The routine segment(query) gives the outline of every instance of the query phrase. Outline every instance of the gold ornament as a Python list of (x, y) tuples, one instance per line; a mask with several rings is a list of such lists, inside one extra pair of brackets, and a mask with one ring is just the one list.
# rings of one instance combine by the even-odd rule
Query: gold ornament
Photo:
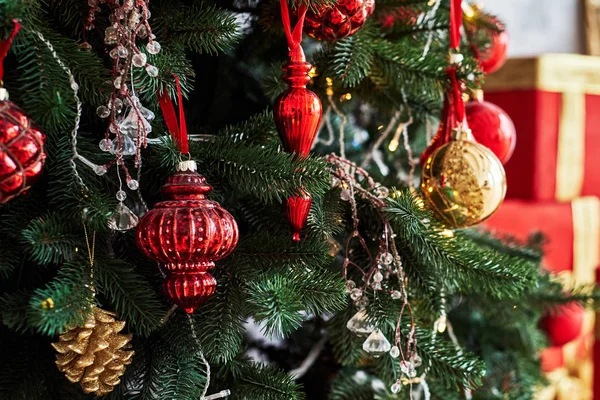
[(456, 139), (440, 147), (428, 158), (422, 171), (421, 184), (422, 193), (428, 207), (448, 226), (458, 228), (470, 226), (480, 223), (493, 214), (501, 204), (506, 194), (506, 178), (504, 169), (501, 162), (488, 148), (467, 139), (469, 131), (455, 131)]
[(51, 344), (58, 353), (56, 363), (60, 371), (65, 373), (67, 379), (73, 383), (79, 382), (85, 393), (94, 393), (100, 397), (111, 392), (120, 381), (120, 377), (125, 371), (125, 367), (131, 363), (134, 352), (130, 348), (131, 334), (118, 334), (125, 326), (125, 321), (119, 321), (115, 319), (116, 314), (106, 311), (94, 306), (89, 317), (83, 326), (73, 328), (59, 336), (59, 342)]

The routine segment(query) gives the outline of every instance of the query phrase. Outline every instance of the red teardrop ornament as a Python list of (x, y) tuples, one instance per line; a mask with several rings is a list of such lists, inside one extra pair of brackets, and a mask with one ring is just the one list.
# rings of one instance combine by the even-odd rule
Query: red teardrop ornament
[[(312, 67), (309, 63), (302, 61), (290, 61), (284, 67), (284, 79), (288, 84), (288, 88), (275, 99), (274, 110), (274, 117), (276, 126), (285, 151), (291, 153), (295, 153), (295, 159), (303, 159), (309, 154), (316, 136), (322, 115), (322, 105), (318, 96), (305, 87), (310, 80), (308, 73)], [(300, 232), (305, 224), (312, 201), (309, 194), (303, 196), (289, 196), (286, 206), (286, 216), (292, 230), (294, 241), (300, 241)]]
[(140, 220), (137, 228), (136, 241), (138, 248), (148, 257), (163, 264), (167, 277), (163, 285), (163, 290), (169, 299), (189, 313), (193, 313), (198, 306), (214, 293), (217, 283), (208, 271), (214, 267), (214, 263), (230, 254), (234, 249), (238, 240), (238, 226), (233, 216), (218, 203), (207, 199), (206, 194), (212, 190), (203, 176), (197, 173), (193, 162), (182, 162), (180, 166), (180, 171), (170, 177), (161, 190), (165, 200), (156, 204), (154, 208), (144, 215)]
[(516, 145), (516, 130), (513, 122), (506, 112), (494, 104), (483, 100), (473, 99), (466, 104), (466, 112), (468, 124), (477, 142), (486, 146), (497, 156), (500, 161), (504, 164), (509, 160), (513, 153)]

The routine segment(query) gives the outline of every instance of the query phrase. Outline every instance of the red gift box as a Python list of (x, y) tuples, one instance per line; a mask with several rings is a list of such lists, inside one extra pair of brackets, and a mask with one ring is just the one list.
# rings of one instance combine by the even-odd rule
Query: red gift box
[[(506, 200), (496, 213), (485, 223), (486, 227), (499, 234), (508, 234), (524, 240), (532, 233), (542, 232), (548, 241), (543, 262), (544, 267), (566, 280), (579, 284), (590, 284), (596, 282), (596, 270), (600, 260), (600, 199), (593, 197), (583, 197), (567, 203), (543, 202), (530, 202), (512, 199)], [(587, 400), (592, 398), (594, 379), (594, 365), (600, 366), (600, 350), (594, 350), (594, 312), (589, 310), (586, 314), (581, 336), (562, 347), (554, 347), (544, 350), (542, 357), (543, 366), (551, 385), (538, 393), (536, 400), (551, 400), (567, 398), (574, 400)], [(600, 399), (600, 382), (597, 391)], [(600, 326), (595, 330), (600, 334)], [(600, 369), (596, 375), (600, 377)]]
[(581, 196), (600, 196), (600, 175), (596, 166), (596, 155), (600, 153), (600, 57), (565, 54), (549, 54), (536, 58), (510, 59), (500, 71), (486, 78), (485, 89), (486, 99), (504, 109), (512, 118), (517, 130), (517, 147), (511, 159), (505, 166), (508, 184), (507, 198), (543, 201), (557, 200), (568, 201)]

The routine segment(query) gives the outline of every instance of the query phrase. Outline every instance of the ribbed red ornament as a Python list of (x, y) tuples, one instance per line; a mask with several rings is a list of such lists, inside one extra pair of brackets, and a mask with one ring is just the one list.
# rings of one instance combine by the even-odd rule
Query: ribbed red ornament
[[(274, 117), (277, 129), (285, 151), (296, 154), (296, 159), (303, 159), (308, 155), (315, 139), (322, 114), (322, 105), (318, 96), (305, 87), (310, 80), (308, 73), (312, 67), (307, 61), (290, 61), (284, 67), (284, 79), (288, 84), (289, 88), (279, 95), (274, 104)], [(304, 196), (291, 196), (288, 200), (286, 206), (286, 215), (291, 227), (294, 241), (300, 241), (300, 233), (306, 221), (312, 201), (308, 193)]]
[(513, 153), (516, 145), (516, 130), (513, 122), (506, 112), (499, 107), (492, 103), (477, 99), (469, 101), (466, 105), (466, 112), (468, 124), (476, 141), (488, 147), (504, 165), (509, 160)]
[(310, 8), (307, 13), (304, 27), (304, 31), (310, 36), (320, 40), (333, 41), (338, 40), (353, 34), (364, 26), (368, 17), (373, 13), (375, 6), (375, 0), (340, 0), (333, 7), (323, 6), (314, 11)]
[(165, 200), (160, 202), (140, 219), (137, 229), (136, 242), (139, 249), (148, 257), (163, 264), (167, 277), (163, 287), (165, 294), (176, 304), (190, 314), (216, 290), (216, 280), (207, 272), (214, 267), (214, 263), (230, 254), (234, 249), (238, 240), (238, 228), (234, 217), (218, 203), (205, 198), (212, 189), (203, 176), (197, 173), (193, 162), (184, 162), (179, 165), (181, 170), (169, 178), (167, 182), (162, 188), (162, 193)]
[(44, 147), (45, 135), (33, 127), (28, 117), (13, 103), (9, 101), (0, 101), (0, 204), (3, 204), (30, 188), (33, 183), (38, 179), (41, 174), (45, 157)]

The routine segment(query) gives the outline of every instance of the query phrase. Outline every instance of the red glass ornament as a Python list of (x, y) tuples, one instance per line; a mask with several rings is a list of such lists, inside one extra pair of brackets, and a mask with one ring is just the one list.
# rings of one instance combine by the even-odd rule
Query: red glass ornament
[(581, 335), (584, 320), (585, 310), (582, 306), (576, 303), (572, 303), (559, 306), (555, 311), (547, 315), (540, 321), (540, 325), (547, 334), (549, 340), (552, 346), (562, 346), (572, 341)]
[(361, 28), (365, 23), (368, 17), (373, 13), (375, 6), (375, 0), (341, 0), (331, 7), (323, 6), (314, 11), (310, 8), (307, 13), (304, 27), (304, 31), (310, 36), (320, 40), (333, 41), (338, 40), (353, 34)]
[[(322, 105), (318, 96), (313, 92), (307, 89), (306, 86), (310, 80), (308, 73), (312, 67), (307, 61), (290, 61), (284, 67), (284, 75), (283, 79), (287, 82), (289, 87), (275, 99), (274, 112), (274, 117), (277, 129), (285, 151), (296, 154), (295, 159), (304, 159), (309, 153), (317, 134), (318, 128), (322, 115)], [(294, 241), (300, 241), (300, 233), (306, 222), (312, 201), (310, 195), (289, 197), (286, 206), (286, 216), (291, 227)]]
[(33, 127), (29, 118), (11, 101), (0, 101), (0, 204), (3, 204), (30, 188), (40, 176), (43, 168), (43, 164), (46, 156), (44, 150), (45, 135)]
[(516, 129), (511, 119), (506, 112), (494, 104), (480, 99), (473, 99), (466, 104), (466, 112), (468, 124), (477, 142), (482, 144), (489, 148), (499, 159), (504, 165), (509, 160), (513, 153), (516, 145)]
[(479, 51), (479, 59), (481, 68), (485, 74), (490, 74), (495, 72), (501, 68), (505, 64), (507, 57), (507, 51), (509, 39), (509, 35), (505, 30), (499, 33), (497, 32), (492, 33), (492, 38), (490, 44), (484, 49)]
[(207, 199), (205, 195), (213, 189), (206, 182), (205, 177), (195, 172), (195, 162), (189, 161), (180, 163), (179, 171), (168, 179), (161, 191), (165, 200), (156, 204), (154, 208), (144, 215), (140, 220), (137, 228), (136, 241), (138, 248), (148, 257), (163, 264), (168, 277), (163, 285), (163, 289), (168, 298), (190, 314), (216, 290), (216, 281), (208, 271), (214, 267), (214, 263), (230, 254), (234, 249), (238, 240), (238, 228), (234, 217), (218, 203)]

